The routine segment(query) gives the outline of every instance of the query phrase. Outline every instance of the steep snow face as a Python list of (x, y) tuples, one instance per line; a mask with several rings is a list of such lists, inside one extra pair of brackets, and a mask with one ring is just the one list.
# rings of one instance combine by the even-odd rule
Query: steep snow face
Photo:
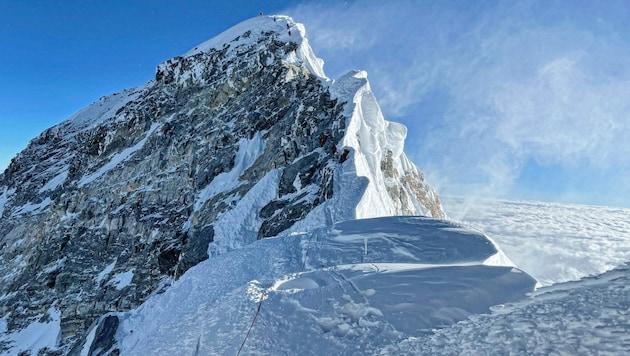
[(367, 73), (363, 71), (354, 71), (335, 81), (331, 88), (334, 97), (347, 102), (345, 112), (347, 118), (346, 132), (341, 142), (343, 147), (352, 151), (352, 167), (358, 176), (364, 176), (370, 181), (355, 209), (357, 218), (397, 215), (425, 215), (441, 218), (445, 216), (435, 192), (426, 182), (423, 176), (403, 152), (407, 130), (404, 125), (385, 120), (367, 79)]
[(6, 349), (0, 352), (1, 356), (18, 355), (21, 351), (38, 350), (47, 350), (51, 351), (56, 349), (61, 335), (60, 322), (61, 313), (52, 306), (45, 314), (38, 315), (25, 329), (10, 333), (7, 329), (7, 317), (0, 319), (0, 333), (5, 334), (5, 340), (10, 340)]
[(135, 100), (141, 95), (142, 91), (148, 87), (149, 83), (145, 85), (135, 88), (124, 90), (120, 92), (105, 96), (74, 114), (54, 129), (52, 134), (60, 135), (64, 135), (64, 139), (86, 130), (95, 128), (99, 125), (108, 120), (119, 110), (131, 101)]

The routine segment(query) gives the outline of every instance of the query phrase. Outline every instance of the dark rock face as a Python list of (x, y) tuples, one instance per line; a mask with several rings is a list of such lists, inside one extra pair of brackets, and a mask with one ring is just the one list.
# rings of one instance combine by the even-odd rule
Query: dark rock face
[[(188, 269), (208, 257), (208, 246), (215, 238), (213, 223), (268, 173), (277, 169), (281, 178), (276, 197), (258, 213), (261, 223), (257, 238), (272, 236), (285, 230), (332, 195), (331, 152), (344, 131), (343, 105), (332, 99), (321, 81), (303, 68), (280, 61), (295, 45), (277, 40), (275, 32), (261, 35), (259, 42), (244, 45), (238, 42), (188, 57), (176, 57), (158, 66), (155, 80), (144, 87), (103, 98), (73, 118), (44, 132), (19, 154), (0, 178), (1, 215), (0, 230), (1, 265), (0, 310), (8, 319), (9, 331), (22, 328), (53, 305), (61, 311), (62, 347), (69, 347), (82, 337), (95, 319), (108, 312), (134, 308)], [(240, 146), (254, 140), (264, 142), (259, 155), (226, 190), (211, 190), (214, 178), (238, 168)], [(133, 273), (129, 283), (115, 283), (125, 273)], [(321, 134), (330, 137), (323, 145), (320, 140)], [(105, 318), (105, 333), (112, 329)], [(300, 183), (297, 189), (293, 184), (297, 176)]]
[(90, 344), (86, 346), (84, 343), (79, 343), (67, 354), (74, 356), (80, 356), (85, 346), (88, 350), (88, 355), (98, 356), (99, 355), (119, 355), (119, 351), (116, 347), (116, 342), (115, 335), (120, 321), (116, 315), (106, 315), (99, 318), (96, 325), (95, 324), (94, 336)]

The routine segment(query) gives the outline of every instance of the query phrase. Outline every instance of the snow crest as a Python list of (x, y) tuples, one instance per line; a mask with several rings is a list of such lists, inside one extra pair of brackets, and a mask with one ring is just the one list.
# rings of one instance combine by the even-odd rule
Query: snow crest
[(296, 43), (298, 46), (297, 50), (288, 54), (284, 60), (289, 63), (297, 65), (303, 65), (314, 75), (325, 81), (329, 80), (324, 73), (323, 66), (325, 62), (321, 59), (316, 57), (308, 41), (305, 28), (303, 24), (295, 22), (291, 17), (283, 15), (274, 15), (270, 16), (262, 16), (243, 21), (209, 40), (200, 44), (184, 54), (184, 57), (192, 56), (201, 52), (205, 52), (214, 49), (221, 50), (226, 44), (230, 46), (230, 51), (236, 52), (239, 45), (255, 44), (262, 35), (269, 32), (274, 32), (278, 34), (278, 40), (288, 43)]
[(490, 306), (522, 298), (534, 289), (535, 281), (525, 273), (509, 266), (486, 266), (483, 261), (499, 252), (483, 235), (462, 229), (443, 221), (416, 217), (388, 217), (349, 221), (305, 234), (296, 234), (257, 241), (238, 250), (213, 257), (190, 269), (164, 293), (152, 297), (138, 309), (122, 316), (118, 334), (122, 355), (161, 354), (178, 351), (203, 354), (233, 354), (241, 343), (259, 302), (263, 300), (262, 308), (244, 350), (248, 354), (274, 354), (345, 353), (356, 347), (355, 352), (365, 354), (372, 346), (382, 347), (404, 337), (423, 335), (436, 327), (444, 327), (465, 318), (472, 313), (487, 312)]
[[(417, 168), (409, 161), (404, 152), (404, 143), (407, 133), (407, 128), (402, 124), (388, 121), (384, 119), (382, 112), (372, 91), (365, 71), (353, 71), (335, 81), (331, 87), (331, 93), (336, 97), (347, 102), (345, 114), (347, 118), (346, 133), (341, 142), (342, 146), (353, 151), (352, 161), (353, 169), (357, 176), (366, 177), (369, 181), (361, 198), (355, 209), (355, 218), (366, 218), (384, 216), (401, 215), (405, 212), (395, 205), (387, 188), (397, 184), (396, 177), (402, 177), (411, 170), (417, 173)], [(410, 198), (408, 205), (413, 206), (415, 215), (431, 215), (429, 209), (420, 202)], [(391, 161), (393, 171), (386, 177), (382, 167), (388, 156)], [(427, 195), (432, 196), (434, 192), (428, 191)]]

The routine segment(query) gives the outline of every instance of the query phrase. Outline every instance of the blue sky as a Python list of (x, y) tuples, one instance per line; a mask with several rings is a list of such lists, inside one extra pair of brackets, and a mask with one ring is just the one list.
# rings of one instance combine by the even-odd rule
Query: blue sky
[(260, 13), (286, 13), (305, 25), (314, 52), (326, 62), (324, 70), (333, 79), (352, 69), (365, 69), (387, 119), (404, 123), (409, 129), (405, 150), (442, 194), (472, 195), (607, 205), (630, 206), (630, 26), (630, 4), (626, 1), (416, 1), (220, 1), (173, 0), (169, 1), (0, 1), (0, 125), (0, 167), (4, 167), (36, 135), (104, 95), (142, 84), (153, 77), (156, 64), (182, 53), (239, 22)]

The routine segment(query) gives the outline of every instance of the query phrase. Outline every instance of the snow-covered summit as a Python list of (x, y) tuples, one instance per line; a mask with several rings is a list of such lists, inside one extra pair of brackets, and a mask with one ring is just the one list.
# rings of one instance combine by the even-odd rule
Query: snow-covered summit
[(324, 80), (329, 80), (324, 73), (323, 66), (325, 62), (321, 59), (316, 57), (310, 45), (306, 36), (306, 30), (303, 24), (295, 22), (291, 17), (284, 15), (265, 15), (246, 20), (236, 25), (216, 36), (200, 44), (184, 54), (184, 57), (192, 56), (202, 52), (206, 52), (211, 49), (220, 50), (225, 46), (229, 46), (229, 51), (238, 55), (239, 48), (258, 43), (262, 35), (267, 35), (275, 32), (277, 40), (297, 45), (297, 49), (287, 54), (283, 59), (288, 62), (294, 64), (304, 64), (312, 74)]

